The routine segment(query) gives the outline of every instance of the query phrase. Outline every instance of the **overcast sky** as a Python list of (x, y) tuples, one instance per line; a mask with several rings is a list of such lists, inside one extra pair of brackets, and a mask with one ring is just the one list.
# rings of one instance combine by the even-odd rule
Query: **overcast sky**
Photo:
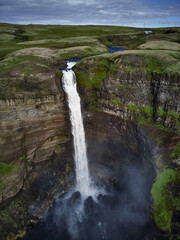
[(16, 23), (21, 24), (28, 24), (32, 23), (37, 24), (55, 24), (70, 25), (74, 24), (89, 25), (93, 24), (104, 25), (132, 26), (139, 27), (151, 27), (180, 26), (180, 0), (0, 0), (0, 22)]

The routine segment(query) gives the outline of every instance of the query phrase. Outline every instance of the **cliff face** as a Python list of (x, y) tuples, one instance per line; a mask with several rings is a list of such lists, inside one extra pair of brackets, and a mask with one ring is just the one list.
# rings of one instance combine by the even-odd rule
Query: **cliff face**
[(1, 73), (0, 78), (1, 91), (0, 110), (0, 158), (2, 162), (1, 182), (0, 195), (2, 200), (13, 196), (22, 188), (25, 178), (30, 171), (34, 163), (38, 163), (50, 159), (56, 155), (60, 156), (64, 151), (64, 145), (70, 138), (70, 134), (64, 102), (64, 94), (60, 84), (60, 79), (58, 75), (58, 70), (54, 69), (48, 69), (44, 67), (40, 67), (33, 71), (27, 76), (22, 71), (14, 70), (7, 74)]
[[(151, 152), (155, 154), (148, 159), (152, 162), (157, 175), (153, 182), (151, 182), (152, 216), (154, 222), (158, 228), (162, 230), (166, 233), (164, 239), (171, 237), (175, 239), (178, 235), (180, 230), (178, 221), (179, 217), (179, 187), (180, 181), (179, 160), (180, 154), (179, 149), (180, 143), (180, 139), (179, 135), (180, 131), (180, 77), (179, 68), (172, 67), (170, 72), (166, 67), (162, 66), (158, 56), (151, 55), (151, 53), (135, 51), (127, 51), (127, 53), (113, 54), (109, 57), (101, 56), (84, 60), (75, 66), (75, 70), (83, 105), (85, 111), (99, 112), (103, 119), (109, 118), (103, 114), (108, 113), (107, 115), (113, 115), (119, 123), (118, 126), (110, 121), (108, 121), (108, 125), (114, 126), (109, 135), (113, 135), (113, 131), (117, 132), (121, 145), (119, 148), (124, 144), (131, 149), (135, 149), (136, 154), (139, 148), (144, 149), (145, 144), (152, 140), (150, 146), (152, 147)], [(92, 143), (94, 138), (101, 139), (101, 133), (103, 139), (108, 139), (104, 134), (109, 127), (104, 125), (105, 120), (99, 119), (94, 121), (86, 117), (89, 126), (85, 125), (90, 139), (88, 145)], [(170, 62), (168, 66), (179, 66), (179, 61), (169, 58)], [(103, 147), (103, 156), (106, 160), (106, 155), (111, 156), (108, 152), (109, 147)], [(137, 130), (137, 136), (133, 138), (133, 132), (128, 122), (134, 123), (133, 129)], [(128, 155), (127, 149), (124, 158), (126, 158), (126, 165), (133, 154)], [(97, 125), (99, 129), (92, 134), (88, 129), (96, 129)], [(139, 141), (135, 147), (135, 144), (139, 135), (144, 144)], [(128, 135), (129, 139), (121, 138), (121, 134), (125, 131), (124, 136)], [(115, 149), (112, 144), (111, 148), (113, 149), (113, 154)], [(124, 164), (121, 159), (119, 164)], [(93, 145), (95, 150), (97, 143)]]
[[(110, 59), (102, 57), (102, 58), (99, 57), (83, 61), (74, 68), (77, 74), (77, 80), (79, 83), (81, 92), (85, 102), (91, 109), (98, 109), (107, 112), (116, 114), (126, 120), (133, 119), (141, 123), (148, 125), (152, 125), (156, 124), (157, 127), (174, 129), (174, 131), (179, 131), (180, 98), (179, 94), (180, 84), (180, 77), (178, 73), (174, 72), (166, 72), (146, 71), (145, 67), (143, 67), (144, 54), (131, 54), (127, 53), (118, 56), (114, 55), (114, 58)], [(92, 84), (87, 85), (88, 81)]]
[[(101, 106), (103, 111), (107, 111), (113, 112), (121, 117), (126, 120), (138, 117), (139, 112), (142, 112), (144, 114), (144, 118), (148, 121), (150, 118), (152, 122), (162, 124), (162, 126), (172, 128), (170, 129), (178, 130), (179, 126), (176, 122), (176, 118), (174, 117), (173, 113), (180, 113), (180, 98), (178, 93), (180, 88), (179, 77), (173, 75), (159, 74), (154, 73), (152, 74), (148, 74), (141, 72), (137, 73), (127, 72), (120, 71), (113, 76), (111, 76), (104, 80), (101, 87), (100, 93), (96, 93), (101, 99)], [(160, 113), (159, 110), (162, 110), (162, 116)], [(170, 114), (163, 114), (165, 112)], [(137, 119), (140, 121), (142, 119)]]

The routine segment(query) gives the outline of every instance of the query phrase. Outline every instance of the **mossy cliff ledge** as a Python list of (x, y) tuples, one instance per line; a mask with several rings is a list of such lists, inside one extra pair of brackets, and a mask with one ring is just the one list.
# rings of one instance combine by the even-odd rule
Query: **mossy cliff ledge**
[[(180, 210), (179, 206), (180, 202), (179, 188), (180, 171), (179, 173), (180, 163), (180, 152), (179, 150), (180, 142), (180, 70), (179, 53), (169, 51), (129, 50), (124, 52), (107, 55), (98, 56), (82, 60), (74, 68), (82, 101), (82, 105), (85, 113), (85, 121), (87, 130), (94, 123), (88, 117), (88, 112), (96, 114), (108, 114), (124, 121), (131, 122), (136, 125), (138, 132), (144, 134), (146, 141), (151, 141), (155, 144), (152, 150), (154, 153), (154, 160), (153, 164), (157, 175), (151, 190), (152, 204), (152, 218), (156, 226), (162, 231), (163, 239), (176, 239), (180, 232), (179, 224)], [(120, 130), (123, 131), (124, 127)]]
[[(74, 67), (77, 77), (80, 92), (82, 96), (84, 104), (91, 109), (94, 109), (115, 114), (126, 120), (135, 120), (146, 125), (152, 125), (162, 129), (169, 128), (170, 131), (179, 131), (180, 105), (180, 97), (179, 93), (180, 89), (180, 61), (172, 57), (171, 52), (157, 51), (153, 53), (153, 51), (135, 50), (94, 57), (83, 60)], [(163, 60), (164, 57), (168, 60)], [(179, 56), (179, 53), (175, 53)]]
[(64, 94), (60, 84), (61, 74), (59, 77), (59, 70), (55, 68), (50, 68), (44, 65), (35, 59), (34, 61), (29, 61), (29, 65), (26, 61), (21, 61), (19, 65), (9, 71), (5, 69), (0, 74), (0, 201), (4, 200), (15, 195), (22, 187), (25, 179), (27, 175), (31, 170), (34, 164), (50, 159), (56, 156), (60, 156), (64, 151), (64, 144), (70, 139), (70, 135), (66, 118), (67, 117), (64, 102)]

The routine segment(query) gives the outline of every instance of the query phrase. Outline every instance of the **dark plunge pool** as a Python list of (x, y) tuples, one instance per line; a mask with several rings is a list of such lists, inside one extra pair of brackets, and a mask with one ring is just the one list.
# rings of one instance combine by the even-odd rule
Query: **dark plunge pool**
[(62, 195), (54, 201), (53, 207), (48, 211), (47, 215), (36, 224), (29, 226), (28, 233), (23, 239), (28, 240), (37, 240), (41, 239), (46, 240), (148, 240), (153, 239), (153, 234), (151, 226), (150, 211), (151, 200), (150, 191), (154, 177), (154, 170), (152, 162), (153, 157), (151, 144), (136, 126), (130, 124), (122, 128), (120, 121), (115, 117), (106, 114), (96, 113), (98, 116), (94, 115), (85, 120), (86, 135), (88, 147), (89, 164), (92, 178), (95, 183), (104, 190), (104, 194), (99, 194), (95, 199), (91, 196), (87, 197), (83, 202), (80, 192), (72, 190)]

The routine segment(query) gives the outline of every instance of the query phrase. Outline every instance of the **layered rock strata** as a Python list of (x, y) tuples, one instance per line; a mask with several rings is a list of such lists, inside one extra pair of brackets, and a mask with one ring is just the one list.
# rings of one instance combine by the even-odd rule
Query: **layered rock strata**
[[(66, 120), (66, 112), (64, 104), (64, 94), (60, 85), (60, 80), (57, 74), (58, 70), (54, 69), (41, 71), (42, 72), (33, 72), (27, 77), (22, 73), (18, 72), (9, 74), (10, 83), (5, 85), (3, 89), (7, 94), (8, 98), (0, 99), (0, 156), (1, 162), (7, 171), (1, 172), (1, 201), (14, 195), (23, 187), (24, 180), (34, 164), (50, 159), (55, 155), (61, 155), (64, 151), (64, 145), (70, 138), (70, 131)], [(1, 84), (7, 80), (3, 75), (0, 80)]]

